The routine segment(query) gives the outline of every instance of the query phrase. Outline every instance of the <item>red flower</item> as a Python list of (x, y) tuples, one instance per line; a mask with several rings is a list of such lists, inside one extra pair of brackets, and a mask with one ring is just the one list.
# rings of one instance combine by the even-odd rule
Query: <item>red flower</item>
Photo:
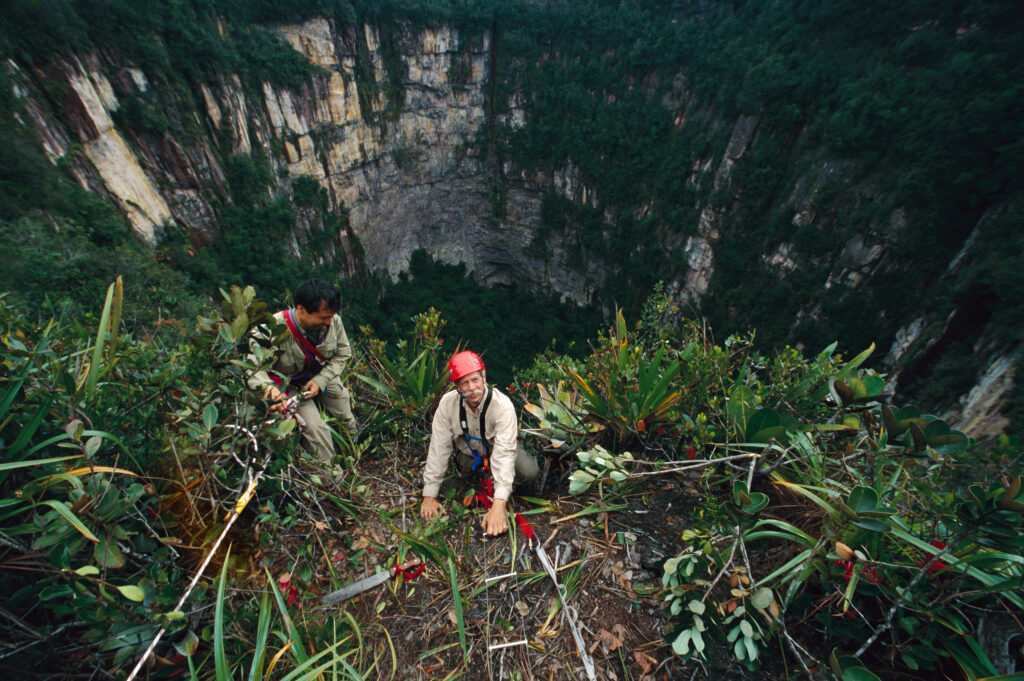
[[(861, 573), (861, 578), (867, 582), (873, 584), (879, 584), (882, 580), (881, 576), (874, 569), (866, 568)], [(842, 561), (836, 560), (835, 564), (843, 566), (844, 570), (843, 579), (848, 580), (852, 578), (854, 569), (854, 561)]]
[[(930, 576), (947, 569), (948, 565), (940, 559), (934, 561), (928, 569), (927, 574)], [(929, 544), (940, 551), (944, 550), (947, 545), (939, 539), (933, 539)], [(919, 567), (923, 567), (927, 564), (930, 563), (936, 554), (930, 554), (927, 560), (923, 561), (914, 561)]]
[(180, 392), (176, 390), (174, 390), (173, 392), (172, 390), (172, 395), (176, 398), (180, 398)]
[(294, 605), (298, 598), (298, 593), (297, 588), (293, 585), (291, 585), (288, 590), (287, 601), (287, 605)]
[(637, 430), (640, 432), (645, 432), (646, 430), (646, 426), (645, 421), (641, 419), (637, 423)]
[(663, 436), (665, 431), (664, 427), (663, 425), (659, 425), (657, 429), (657, 435), (659, 436)]
[(689, 445), (686, 450), (686, 456), (687, 460), (694, 460), (696, 456), (696, 451), (693, 445)]

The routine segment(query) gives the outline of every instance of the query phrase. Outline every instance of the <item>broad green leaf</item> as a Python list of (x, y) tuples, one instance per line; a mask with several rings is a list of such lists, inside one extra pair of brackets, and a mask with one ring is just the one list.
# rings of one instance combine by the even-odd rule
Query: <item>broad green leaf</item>
[(143, 602), (145, 595), (142, 589), (134, 585), (123, 585), (115, 587), (126, 599), (136, 602)]
[(738, 640), (742, 641), (746, 649), (747, 657), (748, 660), (753, 661), (757, 659), (759, 652), (757, 645), (752, 638), (745, 636)]
[(202, 415), (202, 421), (207, 431), (211, 430), (218, 421), (218, 410), (215, 404), (208, 404), (204, 409)]
[(773, 594), (771, 589), (767, 588), (760, 588), (755, 592), (751, 598), (751, 605), (758, 610), (763, 610), (769, 607), (773, 599)]
[(693, 633), (692, 629), (685, 629), (677, 636), (672, 645), (673, 651), (680, 656), (686, 656), (689, 652), (689, 646)]
[(94, 556), (99, 564), (108, 569), (114, 569), (123, 567), (125, 563), (125, 559), (112, 534), (108, 534), (94, 546)]
[(854, 525), (862, 529), (881, 534), (888, 533), (891, 528), (885, 523), (879, 520), (872, 518), (862, 518), (853, 522)]
[(861, 513), (874, 510), (877, 506), (878, 502), (878, 496), (874, 489), (870, 487), (862, 485), (857, 485), (850, 493), (846, 502), (854, 513)]
[(880, 681), (879, 677), (863, 667), (848, 667), (842, 671), (842, 681)]
[(182, 656), (191, 657), (195, 653), (198, 648), (199, 643), (199, 639), (193, 631), (191, 629), (187, 630), (182, 640), (178, 642), (174, 643), (174, 647)]

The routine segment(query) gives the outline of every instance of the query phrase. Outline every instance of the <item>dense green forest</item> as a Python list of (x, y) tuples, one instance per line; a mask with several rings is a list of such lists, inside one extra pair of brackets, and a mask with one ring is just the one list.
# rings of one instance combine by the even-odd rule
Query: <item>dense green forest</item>
[[(796, 342), (813, 349), (838, 339), (847, 350), (885, 341), (919, 315), (941, 318), (959, 306), (977, 311), (945, 340), (945, 367), (968, 366), (958, 381), (936, 375), (936, 361), (924, 357), (914, 368), (908, 389), (933, 401), (965, 390), (982, 366), (968, 349), (980, 341), (1011, 346), (1020, 341), (1021, 305), (1020, 183), (1022, 20), (1013, 2), (813, 3), (585, 3), (553, 4), (413, 2), (139, 3), (135, 2), (11, 2), (1, 18), (3, 51), (29, 65), (91, 46), (116, 49), (142, 68), (157, 86), (151, 95), (130, 99), (119, 113), (124, 126), (154, 134), (176, 129), (187, 135), (206, 134), (188, 113), (198, 100), (196, 85), (236, 72), (253, 92), (265, 81), (295, 88), (318, 72), (262, 26), (326, 15), (343, 24), (401, 22), (406, 28), (450, 23), (470, 37), (493, 32), (494, 79), (489, 84), (490, 125), (480, 131), (478, 146), (493, 162), (496, 215), (512, 181), (498, 170), (509, 160), (520, 173), (552, 173), (571, 165), (598, 198), (595, 206), (580, 205), (549, 191), (531, 253), (542, 256), (551, 234), (569, 235), (581, 273), (596, 259), (608, 273), (592, 296), (606, 316), (618, 306), (634, 316), (657, 281), (671, 281), (688, 267), (681, 246), (708, 209), (721, 215), (714, 276), (697, 309), (721, 335), (753, 328), (763, 349)], [(218, 210), (222, 237), (214, 253), (172, 260), (195, 281), (191, 290), (209, 295), (213, 284), (248, 282), (277, 298), (308, 264), (295, 262), (259, 236), (294, 224), (294, 207), (263, 199), (260, 188), (273, 182), (257, 154), (252, 160), (223, 158), (232, 186)], [(4, 205), (8, 216), (26, 215), (57, 201), (51, 180), (9, 116), (19, 105), (5, 89), (5, 138), (20, 138), (4, 147)], [(857, 233), (884, 245), (888, 258), (864, 286), (831, 288), (837, 256)], [(721, 152), (736, 115), (757, 116), (757, 140), (737, 162), (727, 187), (696, 167)], [(382, 89), (394, 114), (404, 102), (398, 32), (384, 30), (381, 37), (388, 82), (376, 83), (360, 58), (360, 101)], [(794, 224), (790, 198), (799, 183), (821, 181), (811, 199), (816, 221)], [(764, 255), (790, 243), (797, 268), (782, 272), (764, 264)], [(511, 100), (525, 101), (526, 125), (502, 127), (501, 115)], [(318, 208), (324, 240), (344, 230), (344, 218)], [(979, 223), (972, 248), (955, 272), (945, 270)], [(267, 267), (235, 256), (253, 247)], [(821, 176), (823, 156), (842, 170)], [(173, 251), (185, 239), (172, 234), (166, 246)], [(538, 345), (547, 346), (547, 332), (537, 331)], [(902, 223), (889, 224), (898, 208)]]
[[(0, 18), (0, 472), (0, 658), (18, 678), (124, 678), (146, 659), (141, 679), (492, 678), (481, 650), (519, 627), (528, 643), (499, 662), (512, 679), (584, 677), (584, 654), (568, 631), (577, 616), (601, 675), (618, 678), (1001, 679), (1023, 678), (1024, 471), (1017, 431), (1024, 415), (1024, 390), (1000, 407), (1009, 431), (980, 443), (939, 414), (968, 390), (993, 356), (1012, 358), (1024, 331), (1023, 206), (1024, 16), (1015, 2), (991, 0), (708, 2), (538, 2), (461, 0), (8, 0)], [(258, 98), (265, 81), (297, 93), (324, 74), (279, 38), (274, 27), (319, 16), (352, 33), (360, 112), (385, 137), (408, 103), (403, 39), (422, 27), (453, 26), (467, 46), (489, 36), (485, 121), (468, 146), (481, 158), (496, 226), (527, 177), (540, 199), (529, 256), (544, 261), (560, 243), (581, 275), (602, 271), (584, 308), (533, 282), (487, 288), (463, 265), (444, 264), (420, 249), (396, 279), (367, 270), (345, 206), (336, 206), (317, 180), (282, 172), (283, 139), (248, 139), (252, 153), (238, 153), (229, 126), (217, 128), (201, 116), (202, 86), (236, 73), (246, 96)], [(141, 243), (120, 211), (92, 186), (80, 141), (51, 163), (30, 126), (38, 104), (71, 130), (55, 59), (87, 54), (141, 68), (151, 86), (123, 99), (113, 121), (137, 146), (205, 141), (224, 179), (203, 188), (217, 220), (202, 234), (168, 225), (153, 249)], [(448, 386), (444, 363), (459, 344), (483, 352), (491, 381), (515, 399), (527, 452), (548, 461), (547, 488), (514, 500), (563, 562), (552, 578), (519, 533), (480, 546), (471, 480), (446, 481), (444, 520), (421, 522), (417, 505), (432, 410)], [(247, 339), (312, 274), (337, 282), (355, 354), (343, 377), (353, 391), (360, 433), (337, 428), (334, 468), (321, 468), (299, 443), (296, 420), (272, 412), (244, 381), (263, 361)], [(320, 605), (323, 594), (414, 555), (429, 564), (424, 575), (332, 610)], [(714, 270), (705, 297), (687, 303), (679, 286), (691, 237), (713, 242)], [(877, 363), (897, 331), (919, 317), (928, 322), (901, 367), (899, 393)], [(753, 132), (727, 174), (718, 169), (739, 120)], [(885, 253), (868, 269), (850, 265), (855, 236)], [(571, 169), (591, 198), (579, 202), (559, 190), (555, 178)], [(510, 588), (488, 589), (487, 574), (522, 569)], [(377, 27), (380, 82), (362, 24)], [(784, 245), (795, 267), (780, 270), (765, 261)], [(457, 57), (447, 75), (457, 88), (469, 76)], [(319, 244), (349, 248), (334, 261), (319, 259)]]

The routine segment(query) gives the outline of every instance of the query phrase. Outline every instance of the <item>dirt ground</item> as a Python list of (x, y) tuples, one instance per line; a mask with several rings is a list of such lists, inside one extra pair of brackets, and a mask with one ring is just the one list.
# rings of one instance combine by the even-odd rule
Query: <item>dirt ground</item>
[[(479, 522), (485, 509), (480, 505), (462, 506), (463, 497), (479, 490), (473, 477), (450, 474), (442, 490), (448, 515), (427, 525), (418, 516), (420, 483), (418, 466), (367, 457), (361, 460), (357, 477), (347, 481), (361, 510), (355, 515), (331, 512), (323, 503), (324, 518), (301, 524), (262, 551), (258, 560), (277, 576), (292, 575), (302, 594), (299, 621), (312, 631), (332, 616), (340, 621), (350, 616), (359, 623), (364, 649), (361, 660), (380, 659), (369, 678), (393, 678), (414, 680), (583, 679), (589, 678), (553, 581), (543, 570), (536, 550), (539, 543), (555, 567), (586, 652), (593, 660), (594, 677), (603, 681), (697, 679), (720, 676), (699, 663), (680, 660), (663, 641), (668, 624), (657, 594), (661, 587), (661, 564), (680, 550), (682, 532), (695, 505), (701, 503), (693, 486), (679, 480), (655, 479), (601, 510), (596, 497), (570, 497), (558, 471), (547, 476), (544, 487), (511, 499), (535, 531), (535, 541), (529, 542), (521, 530), (496, 538), (484, 538)], [(441, 548), (441, 562), (426, 559), (423, 573), (406, 583), (396, 578), (335, 606), (322, 606), (322, 595), (374, 573), (408, 543), (409, 535)], [(446, 556), (451, 556), (460, 597), (465, 645), (465, 662), (458, 623), (459, 615)], [(299, 555), (313, 533), (324, 550), (307, 558)], [(298, 580), (303, 559), (314, 565), (305, 583)]]

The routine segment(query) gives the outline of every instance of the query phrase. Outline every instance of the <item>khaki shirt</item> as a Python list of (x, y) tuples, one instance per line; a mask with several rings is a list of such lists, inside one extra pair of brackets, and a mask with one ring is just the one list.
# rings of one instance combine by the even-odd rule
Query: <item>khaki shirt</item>
[[(487, 410), (485, 428), (488, 441), (491, 445), (490, 467), (494, 482), (494, 498), (508, 501), (515, 476), (515, 462), (517, 451), (518, 421), (512, 400), (496, 389), (492, 388), (492, 397)], [(430, 443), (423, 475), (423, 497), (436, 497), (446, 472), (450, 456), (455, 449), (472, 459), (473, 455), (464, 438), (459, 419), (459, 405), (462, 398), (458, 391), (453, 390), (443, 395), (433, 418)], [(473, 437), (480, 437), (480, 411), (483, 405), (483, 401), (475, 412), (466, 405), (465, 409), (469, 434)], [(473, 441), (481, 455), (485, 454), (481, 444)]]
[[(310, 376), (322, 392), (330, 381), (339, 376), (344, 370), (352, 355), (352, 350), (340, 317), (336, 314), (321, 343), (315, 347), (326, 359), (319, 373)], [(279, 354), (271, 369), (288, 378), (301, 374), (305, 369), (305, 356), (299, 344), (289, 331), (287, 338), (279, 347)], [(249, 388), (256, 389), (263, 386), (274, 385), (267, 370), (261, 370), (254, 373), (248, 380)], [(284, 325), (284, 311), (275, 314), (274, 319)], [(257, 332), (268, 338), (266, 330), (262, 329)], [(250, 355), (249, 360), (255, 362), (255, 355)], [(301, 333), (302, 329), (296, 320), (296, 325)], [(250, 341), (251, 345), (256, 343), (255, 339)]]

